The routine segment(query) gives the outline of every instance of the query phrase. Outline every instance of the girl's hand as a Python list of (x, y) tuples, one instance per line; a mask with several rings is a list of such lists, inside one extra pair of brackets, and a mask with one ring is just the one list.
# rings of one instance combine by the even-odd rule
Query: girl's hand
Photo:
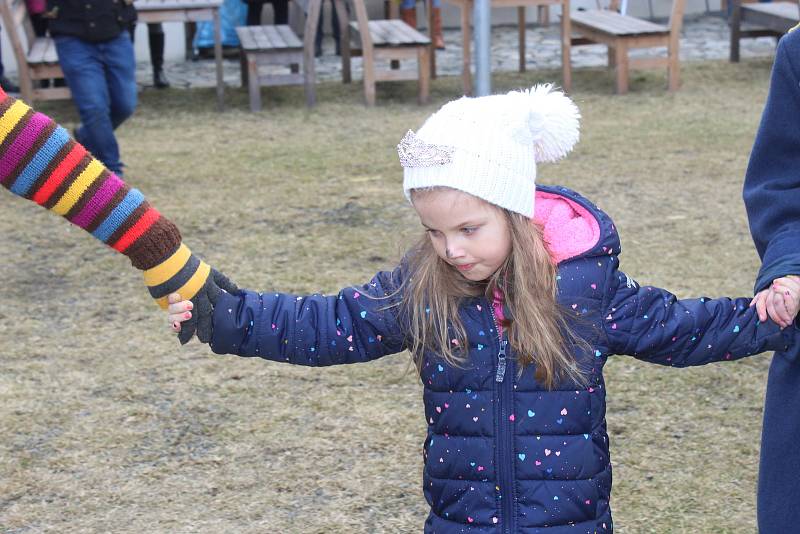
[(761, 322), (771, 319), (782, 328), (791, 325), (800, 310), (800, 277), (791, 275), (774, 280), (770, 288), (761, 291), (753, 299), (750, 306), (755, 306)]
[(173, 332), (180, 333), (181, 329), (181, 323), (190, 319), (191, 319), (192, 315), (191, 311), (193, 307), (193, 303), (188, 300), (181, 300), (179, 293), (173, 293), (168, 296), (168, 309), (170, 326)]

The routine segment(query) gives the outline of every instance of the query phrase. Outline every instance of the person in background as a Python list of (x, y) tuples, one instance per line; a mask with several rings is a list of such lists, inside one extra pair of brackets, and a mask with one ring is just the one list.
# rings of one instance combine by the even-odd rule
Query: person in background
[[(443, 50), (445, 46), (442, 31), (441, 6), (441, 0), (431, 0), (432, 20), (432, 26), (430, 34), (433, 44), (436, 49)], [(401, 19), (413, 28), (417, 28), (416, 0), (401, 0), (400, 13)]]
[(49, 20), (49, 30), (54, 40), (60, 63), (82, 123), (74, 131), (76, 139), (113, 172), (122, 177), (123, 167), (118, 144), (114, 132), (135, 110), (137, 99), (134, 50), (129, 30), (136, 19), (136, 11), (131, 0), (48, 0), (48, 10), (45, 15)]
[(4, 67), (2, 61), (1, 50), (0, 52), (0, 88), (7, 92), (15, 93), (19, 92), (19, 87), (12, 82), (5, 76), (4, 71)]
[[(148, 38), (148, 42), (153, 78), (153, 85), (155, 88), (162, 89), (170, 87), (169, 81), (164, 71), (164, 61), (165, 35), (162, 23), (147, 23)], [(135, 42), (135, 23), (131, 28), (131, 37)]]
[[(331, 17), (332, 33), (335, 44), (335, 53), (337, 56), (341, 55), (341, 31), (339, 17), (332, 1), (331, 12)], [(315, 57), (318, 57), (322, 56), (323, 27), (324, 18), (322, 9), (320, 9), (320, 17), (316, 32), (315, 41)]]
[[(34, 33), (37, 38), (46, 37), (48, 30), (48, 19), (44, 16), (46, 11), (46, 0), (26, 0), (26, 5), (31, 23)], [(39, 81), (41, 87), (46, 88), (51, 86), (52, 83), (54, 87), (63, 87), (67, 85), (63, 78), (58, 78), (53, 80), (45, 79)]]
[(48, 22), (44, 15), (46, 11), (46, 0), (26, 0), (26, 5), (31, 23), (33, 27), (34, 33), (37, 37), (43, 37), (46, 35), (48, 28)]
[[(251, 26), (256, 26), (261, 25), (262, 9), (267, 0), (245, 0), (248, 8), (247, 12), (246, 25)], [(272, 4), (274, 15), (274, 25), (284, 25), (288, 24), (288, 0), (269, 0)]]

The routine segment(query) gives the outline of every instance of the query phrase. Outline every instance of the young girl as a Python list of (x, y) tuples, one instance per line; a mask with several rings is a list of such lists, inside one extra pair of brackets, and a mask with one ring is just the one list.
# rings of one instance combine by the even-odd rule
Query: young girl
[[(769, 350), (783, 350), (795, 342), (795, 327), (787, 328), (797, 313), (800, 286), (790, 279), (780, 281), (782, 290), (767, 295), (781, 305), (780, 323), (760, 321), (746, 299), (679, 299), (662, 289), (640, 285), (618, 269), (619, 237), (610, 218), (582, 196), (566, 188), (534, 186), (537, 162), (559, 160), (578, 140), (578, 111), (567, 97), (545, 85), (526, 91), (450, 102), (428, 119), (419, 131), (407, 133), (398, 148), (404, 171), (404, 188), (426, 232), (393, 272), (381, 272), (362, 287), (345, 289), (335, 296), (248, 292), (222, 293), (213, 310), (212, 351), (315, 366), (361, 362), (409, 349), (423, 381), (426, 422), (424, 492), (431, 509), (424, 530), (431, 533), (480, 532), (610, 532), (613, 528), (609, 503), (612, 478), (605, 418), (604, 364), (612, 354), (628, 354), (645, 361), (679, 367), (731, 360)], [(172, 294), (169, 309), (175, 331), (190, 313), (190, 303)]]

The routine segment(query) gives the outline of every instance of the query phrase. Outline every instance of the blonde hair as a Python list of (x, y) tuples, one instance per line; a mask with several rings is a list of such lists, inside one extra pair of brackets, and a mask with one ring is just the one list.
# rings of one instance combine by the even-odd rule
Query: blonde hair
[(586, 380), (571, 351), (573, 343), (586, 344), (575, 336), (566, 321), (566, 315), (557, 302), (557, 270), (544, 240), (541, 226), (520, 214), (491, 205), (504, 213), (511, 236), (511, 251), (501, 267), (486, 281), (478, 282), (467, 280), (437, 254), (428, 236), (424, 235), (407, 253), (408, 271), (399, 305), (408, 325), (410, 351), (417, 368), (421, 368), (424, 352), (428, 350), (438, 353), (447, 363), (456, 367), (466, 367), (468, 353), (467, 334), (458, 312), (464, 299), (484, 296), (492, 304), (495, 289), (500, 289), (513, 319), (507, 329), (509, 343), (518, 357), (519, 371), (532, 364), (536, 366), (536, 379), (550, 390), (566, 378), (582, 385)]

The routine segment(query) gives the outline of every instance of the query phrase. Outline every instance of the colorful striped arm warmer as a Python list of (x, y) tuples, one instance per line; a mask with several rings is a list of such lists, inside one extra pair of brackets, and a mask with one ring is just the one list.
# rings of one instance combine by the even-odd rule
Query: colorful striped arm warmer
[(182, 298), (193, 300), (218, 275), (204, 262), (192, 254), (188, 247), (182, 243), (178, 228), (151, 206), (139, 190), (132, 188), (97, 160), (62, 127), (45, 115), (32, 109), (23, 102), (9, 96), (0, 89), (0, 183), (16, 195), (29, 199), (63, 217), (129, 258), (134, 266), (144, 272), (145, 282), (151, 295), (162, 308), (167, 308), (167, 295), (176, 291)]

